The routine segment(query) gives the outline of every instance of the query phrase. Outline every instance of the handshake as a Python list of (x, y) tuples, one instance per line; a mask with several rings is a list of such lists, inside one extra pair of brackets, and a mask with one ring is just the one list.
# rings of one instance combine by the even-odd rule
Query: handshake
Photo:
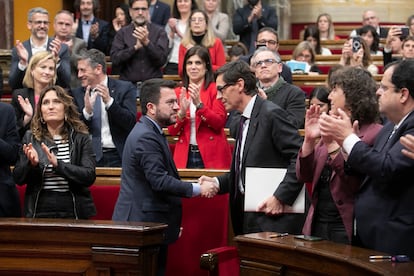
[(201, 196), (204, 197), (211, 198), (215, 196), (218, 193), (219, 189), (219, 184), (216, 180), (215, 178), (210, 177), (203, 175), (198, 180), (199, 185), (200, 183), (201, 191)]

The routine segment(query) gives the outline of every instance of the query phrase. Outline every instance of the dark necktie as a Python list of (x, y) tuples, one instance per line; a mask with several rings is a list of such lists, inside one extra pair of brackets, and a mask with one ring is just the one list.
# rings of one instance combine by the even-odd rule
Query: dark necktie
[(91, 123), (92, 127), (92, 142), (94, 151), (96, 155), (96, 160), (97, 162), (101, 160), (103, 156), (101, 138), (101, 96), (97, 94), (96, 100), (94, 105), (92, 121)]
[(235, 179), (234, 177), (235, 185), (235, 198), (239, 190), (240, 174), (240, 166), (242, 157), (241, 154), (242, 139), (243, 137), (244, 124), (245, 122), (248, 118), (244, 116), (241, 116), (239, 124), (239, 129), (237, 139), (237, 145), (236, 149), (235, 162), (234, 161), (235, 167)]

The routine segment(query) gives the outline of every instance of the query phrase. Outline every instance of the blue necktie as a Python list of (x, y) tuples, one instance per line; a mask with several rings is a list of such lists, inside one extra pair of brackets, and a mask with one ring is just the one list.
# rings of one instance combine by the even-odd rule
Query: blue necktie
[(101, 138), (101, 96), (97, 94), (96, 100), (94, 105), (92, 121), (91, 123), (92, 129), (92, 142), (94, 151), (96, 155), (96, 160), (97, 162), (101, 160), (103, 156)]
[(235, 198), (239, 190), (240, 174), (240, 166), (242, 157), (241, 154), (241, 150), (243, 134), (244, 124), (245, 122), (248, 118), (244, 116), (241, 116), (239, 124), (239, 129), (237, 139), (237, 145), (235, 159), (235, 163), (234, 161), (235, 167), (235, 179), (234, 177), (235, 185)]

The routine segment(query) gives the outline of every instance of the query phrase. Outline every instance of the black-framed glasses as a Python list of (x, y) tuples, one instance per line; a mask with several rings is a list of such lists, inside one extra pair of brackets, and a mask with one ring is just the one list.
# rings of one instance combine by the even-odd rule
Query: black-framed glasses
[(228, 83), (222, 86), (217, 86), (217, 90), (221, 93), (223, 93), (223, 90), (230, 86), (234, 85), (236, 83)]
[(134, 8), (130, 8), (135, 11), (140, 11), (144, 12), (148, 10), (148, 8), (144, 7), (136, 7)]
[(265, 39), (257, 41), (257, 44), (264, 45), (268, 44), (274, 46), (278, 44), (278, 41), (274, 40), (263, 40)]
[(263, 60), (262, 60), (255, 62), (255, 67), (257, 68), (263, 65), (263, 64), (267, 66), (270, 66), (275, 63), (279, 63), (277, 60), (273, 59), (265, 59)]

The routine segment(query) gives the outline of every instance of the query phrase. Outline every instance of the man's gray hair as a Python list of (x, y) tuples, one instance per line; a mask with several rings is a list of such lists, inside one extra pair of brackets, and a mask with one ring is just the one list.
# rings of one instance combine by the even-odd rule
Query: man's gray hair
[(44, 8), (40, 7), (36, 7), (31, 9), (28, 11), (28, 21), (30, 22), (32, 19), (33, 15), (37, 13), (42, 14), (49, 15), (48, 11)]
[(282, 61), (280, 55), (276, 52), (275, 52), (264, 46), (262, 46), (255, 50), (255, 51), (251, 59), (253, 60), (251, 61), (255, 61), (257, 55), (262, 52), (271, 52), (273, 55), (277, 63), (281, 63)]

